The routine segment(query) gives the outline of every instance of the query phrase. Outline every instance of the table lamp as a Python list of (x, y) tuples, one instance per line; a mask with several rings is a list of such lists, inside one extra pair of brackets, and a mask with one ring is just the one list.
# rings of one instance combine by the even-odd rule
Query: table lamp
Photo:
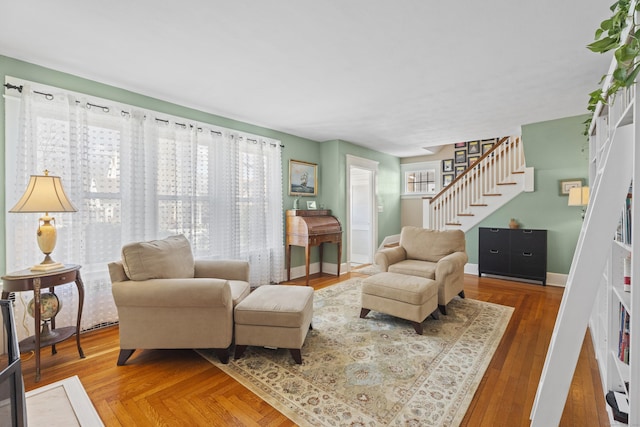
[(40, 249), (45, 255), (45, 259), (41, 263), (31, 267), (31, 271), (48, 271), (63, 267), (62, 263), (53, 261), (50, 256), (56, 244), (57, 234), (54, 223), (56, 219), (48, 215), (52, 212), (76, 212), (77, 210), (69, 200), (65, 193), (59, 176), (49, 176), (49, 171), (45, 170), (43, 175), (31, 175), (28, 186), (20, 200), (16, 204), (9, 212), (16, 213), (38, 213), (45, 212), (44, 216), (39, 218), (39, 226), (37, 232), (37, 241)]
[(571, 188), (569, 192), (568, 205), (571, 206), (583, 206), (582, 213), (582, 217), (584, 220), (585, 210), (584, 206), (588, 205), (589, 197), (589, 186), (583, 186), (581, 187), (575, 187)]

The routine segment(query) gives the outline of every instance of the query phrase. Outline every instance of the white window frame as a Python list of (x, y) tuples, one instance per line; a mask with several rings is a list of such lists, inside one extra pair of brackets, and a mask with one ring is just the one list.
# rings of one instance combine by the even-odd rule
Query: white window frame
[[(426, 195), (435, 195), (440, 191), (442, 179), (441, 176), (441, 160), (434, 161), (410, 163), (401, 164), (401, 195), (404, 197), (422, 197)], [(408, 184), (408, 174), (414, 172), (431, 171), (429, 170), (434, 170), (434, 180), (435, 188), (433, 192), (407, 192)]]

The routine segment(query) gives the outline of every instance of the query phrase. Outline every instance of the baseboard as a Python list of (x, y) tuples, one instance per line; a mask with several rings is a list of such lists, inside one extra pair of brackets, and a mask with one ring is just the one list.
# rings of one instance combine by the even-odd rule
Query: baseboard
[[(303, 277), (305, 277), (306, 271), (305, 265), (304, 265), (291, 268), (291, 280)], [(337, 274), (337, 264), (333, 263), (329, 263), (323, 262), (323, 267), (322, 272), (335, 275)], [(309, 267), (309, 275), (319, 273), (319, 262), (311, 263)], [(347, 273), (347, 264), (342, 262), (340, 269), (341, 275)], [(286, 277), (286, 272), (285, 270), (283, 277), (287, 278)]]
[[(546, 284), (552, 286), (565, 287), (568, 276), (567, 274), (551, 273), (547, 271), (547, 279)], [(464, 270), (465, 274), (478, 275), (478, 264), (466, 263)], [(538, 283), (540, 282), (531, 281), (503, 276), (490, 276), (493, 277), (503, 277), (506, 279), (516, 281), (522, 281), (526, 283)]]

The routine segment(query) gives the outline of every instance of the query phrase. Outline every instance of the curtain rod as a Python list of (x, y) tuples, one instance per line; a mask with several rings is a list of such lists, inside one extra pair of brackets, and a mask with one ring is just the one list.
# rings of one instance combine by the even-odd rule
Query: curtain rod
[[(23, 85), (14, 85), (10, 83), (5, 83), (3, 86), (8, 89), (12, 89), (16, 90), (20, 93), (22, 93)], [(108, 113), (111, 109), (107, 106), (103, 106), (87, 102), (86, 104), (88, 109), (92, 107), (101, 108), (103, 112)], [(39, 94), (44, 96), (48, 100), (54, 99), (54, 95), (50, 93), (39, 92), (34, 90), (33, 93)], [(155, 118), (156, 121), (163, 122), (168, 124), (170, 121), (165, 119)], [(210, 129), (211, 133), (222, 135), (221, 131)], [(175, 122), (176, 125), (181, 127), (186, 128), (187, 124), (183, 123), (179, 123)], [(259, 141), (255, 139), (247, 138), (246, 141), (256, 143)], [(121, 110), (121, 115), (130, 115), (130, 112)], [(201, 132), (203, 130), (200, 126), (196, 129)], [(269, 144), (273, 146), (278, 146), (274, 142)], [(280, 143), (279, 147), (284, 148), (284, 144)], [(190, 124), (188, 125), (192, 128), (195, 126)], [(80, 101), (76, 101), (77, 104), (80, 104)]]

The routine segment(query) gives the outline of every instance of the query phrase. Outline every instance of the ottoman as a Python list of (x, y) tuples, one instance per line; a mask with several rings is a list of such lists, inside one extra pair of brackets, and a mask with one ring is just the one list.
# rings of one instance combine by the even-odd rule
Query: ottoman
[(289, 349), (294, 361), (298, 364), (302, 363), (301, 350), (310, 327), (313, 314), (313, 288), (293, 285), (264, 285), (253, 291), (235, 307), (234, 312), (236, 349), (235, 350), (235, 359), (240, 358), (248, 345), (282, 348)]
[(438, 319), (438, 286), (434, 280), (416, 276), (387, 272), (382, 272), (369, 277), (362, 282), (361, 299), (362, 308), (359, 317), (363, 318), (372, 310), (380, 312), (411, 321), (417, 334), (422, 335), (422, 322), (431, 314), (434, 318)]

